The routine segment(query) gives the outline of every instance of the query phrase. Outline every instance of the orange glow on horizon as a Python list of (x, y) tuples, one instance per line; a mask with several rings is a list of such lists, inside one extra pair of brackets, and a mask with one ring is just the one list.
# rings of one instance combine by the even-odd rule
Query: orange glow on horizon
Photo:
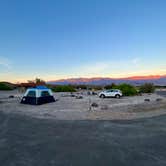
[(136, 73), (123, 75), (117, 74), (112, 75), (96, 76), (86, 75), (82, 77), (75, 75), (77, 76), (68, 76), (70, 77), (64, 76), (60, 76), (56, 77), (56, 73), (54, 77), (53, 75), (51, 76), (43, 75), (42, 77), (41, 75), (34, 77), (36, 76), (29, 76), (26, 78), (22, 76), (16, 77), (18, 76), (10, 75), (9, 75), (0, 80), (1, 81), (5, 81), (9, 82), (18, 83), (27, 82), (29, 80), (33, 80), (37, 77), (38, 78), (40, 78), (46, 81), (56, 81), (60, 80), (63, 81), (67, 79), (71, 81), (73, 80), (75, 82), (74, 78), (75, 79), (81, 79), (83, 81), (91, 80), (95, 80), (104, 78), (119, 79), (128, 79), (132, 80), (149, 79), (158, 79), (162, 77), (166, 77), (166, 72), (163, 72), (163, 74), (139, 74), (137, 75)]

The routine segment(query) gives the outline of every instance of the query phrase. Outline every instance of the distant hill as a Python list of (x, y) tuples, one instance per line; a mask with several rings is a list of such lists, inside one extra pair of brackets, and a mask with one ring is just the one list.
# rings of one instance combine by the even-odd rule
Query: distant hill
[(154, 75), (150, 76), (138, 76), (122, 78), (110, 78), (106, 77), (104, 78), (100, 77), (94, 78), (73, 78), (57, 80), (53, 81), (49, 81), (47, 82), (48, 84), (59, 85), (75, 84), (92, 85), (107, 85), (113, 83), (117, 84), (124, 83), (128, 83), (133, 85), (137, 85), (137, 86), (141, 85), (145, 83), (154, 83), (156, 85), (162, 86), (166, 86), (166, 75), (161, 76), (157, 75)]

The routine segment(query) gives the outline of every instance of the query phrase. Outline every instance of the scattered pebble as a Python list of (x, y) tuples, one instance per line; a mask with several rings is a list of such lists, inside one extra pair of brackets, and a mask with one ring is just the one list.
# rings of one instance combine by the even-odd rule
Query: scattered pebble
[(108, 106), (106, 105), (102, 105), (101, 108), (101, 110), (108, 110)]
[(96, 103), (92, 103), (91, 106), (94, 107), (98, 107), (98, 104)]
[(162, 98), (157, 98), (156, 101), (162, 101)]
[(83, 99), (83, 96), (76, 96), (76, 99)]
[(150, 102), (150, 99), (144, 99), (144, 101), (149, 102)]
[(9, 98), (14, 98), (14, 96), (12, 95), (10, 95)]

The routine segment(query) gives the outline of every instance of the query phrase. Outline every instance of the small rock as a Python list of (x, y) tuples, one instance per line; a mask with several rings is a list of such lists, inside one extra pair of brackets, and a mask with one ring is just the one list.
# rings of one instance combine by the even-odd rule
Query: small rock
[(97, 95), (97, 93), (96, 92), (92, 92), (92, 95)]
[(62, 93), (61, 97), (67, 97), (67, 95), (63, 94)]
[(14, 98), (14, 96), (12, 95), (10, 95), (9, 98)]
[(88, 90), (87, 95), (91, 95), (91, 92), (89, 91)]
[(70, 97), (77, 97), (73, 94), (71, 94)]
[(96, 103), (92, 103), (91, 106), (94, 107), (98, 107), (98, 104)]
[(83, 99), (83, 96), (76, 96), (76, 99)]
[(149, 102), (150, 102), (150, 99), (144, 99), (144, 101)]
[(102, 105), (101, 108), (101, 110), (108, 110), (108, 106), (106, 105)]
[(142, 96), (142, 93), (138, 93), (138, 96)]
[(73, 94), (73, 93), (72, 91), (70, 94), (70, 97), (75, 97), (77, 95)]
[(162, 98), (157, 98), (156, 101), (162, 101)]

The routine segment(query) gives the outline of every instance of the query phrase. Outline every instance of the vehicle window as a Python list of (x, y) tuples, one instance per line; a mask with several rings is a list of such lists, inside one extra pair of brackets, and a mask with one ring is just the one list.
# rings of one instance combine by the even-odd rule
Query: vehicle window
[(108, 92), (113, 92), (113, 90), (109, 90), (106, 92), (110, 93)]
[(114, 90), (114, 92), (118, 92), (118, 90)]
[(36, 92), (34, 91), (29, 91), (27, 95), (27, 97), (36, 97)]
[(50, 95), (49, 91), (42, 91), (41, 93), (41, 97), (43, 97), (50, 96)]

